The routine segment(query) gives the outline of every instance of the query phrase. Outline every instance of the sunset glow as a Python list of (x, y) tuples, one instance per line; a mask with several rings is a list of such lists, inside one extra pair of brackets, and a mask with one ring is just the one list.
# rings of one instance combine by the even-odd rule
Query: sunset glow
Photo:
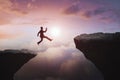
[(54, 37), (58, 37), (62, 34), (59, 28), (55, 27), (51, 29), (51, 35)]
[[(119, 22), (120, 17), (119, 6), (119, 0), (117, 1), (112, 0), (108, 1), (103, 1), (95, 0), (89, 1), (91, 0), (0, 0), (0, 45), (0, 49), (4, 49), (15, 48), (19, 49), (33, 47), (36, 49), (36, 47), (39, 48), (36, 44), (39, 39), (36, 35), (40, 28), (38, 27), (43, 26), (44, 30), (47, 26), (48, 31), (44, 34), (52, 39), (53, 37), (53, 44), (55, 40), (59, 42), (56, 43), (63, 45), (60, 43), (73, 43), (73, 39), (76, 35), (84, 33), (104, 32), (118, 32), (120, 31)], [(29, 48), (32, 49), (34, 48)]]
[[(11, 79), (18, 80), (104, 80), (103, 77), (99, 71), (98, 69), (97, 71), (96, 65), (93, 65), (90, 60), (85, 58), (88, 57), (83, 54), (86, 51), (80, 50), (78, 50), (74, 42), (79, 43), (78, 39), (75, 41), (75, 37), (77, 36), (84, 35), (92, 33), (97, 33), (99, 32), (102, 38), (101, 33), (109, 33), (120, 32), (120, 0), (0, 0), (0, 51), (4, 51), (8, 54), (10, 49), (11, 50), (15, 51), (15, 55), (20, 53), (21, 55), (21, 52), (16, 53), (16, 50), (21, 50), (26, 53), (28, 51), (33, 54), (33, 53), (37, 54), (35, 57), (30, 60), (29, 59), (31, 56), (26, 57), (27, 60), (23, 58), (22, 62), (21, 61), (17, 60), (20, 62), (20, 65), (15, 65), (15, 71), (14, 71), (13, 67), (11, 68), (8, 67), (8, 70), (3, 72), (5, 76), (9, 74), (9, 72), (10, 68), (12, 71), (8, 78), (14, 75), (14, 77), (8, 80), (13, 80)], [(87, 36), (85, 36), (85, 41), (83, 36), (82, 39), (83, 37), (83, 42), (87, 42), (91, 38)], [(10, 60), (16, 63), (17, 58), (13, 58), (14, 60)], [(22, 67), (21, 63), (24, 61), (25, 60), (23, 67)], [(17, 72), (16, 73), (17, 68), (22, 68)], [(5, 59), (10, 59), (7, 56)], [(5, 65), (6, 63), (7, 65), (6, 60), (5, 60)], [(6, 79), (7, 77), (2, 76)], [(83, 46), (84, 47), (81, 43), (79, 44)], [(10, 50), (10, 55), (11, 55), (11, 51)], [(1, 57), (4, 54), (2, 53)], [(5, 71), (6, 69), (7, 67), (5, 67)]]

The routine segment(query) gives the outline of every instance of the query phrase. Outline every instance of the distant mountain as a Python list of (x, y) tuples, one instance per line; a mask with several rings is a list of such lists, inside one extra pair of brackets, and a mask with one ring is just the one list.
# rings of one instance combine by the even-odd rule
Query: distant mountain
[(119, 67), (120, 63), (120, 54), (119, 56), (120, 52), (120, 32), (112, 33), (103, 33), (99, 32), (101, 33), (86, 34), (82, 34), (78, 36), (75, 37), (74, 40), (76, 47), (77, 48), (81, 51), (82, 51), (84, 55), (96, 65), (103, 74), (105, 79), (106, 80), (120, 80), (119, 73), (120, 69), (119, 71), (120, 65)]
[(14, 75), (21, 67), (22, 66), (32, 58), (36, 56), (37, 55), (33, 54), (34, 53), (28, 50), (24, 49), (22, 50), (8, 50), (0, 51), (0, 80), (13, 80), (13, 77)]

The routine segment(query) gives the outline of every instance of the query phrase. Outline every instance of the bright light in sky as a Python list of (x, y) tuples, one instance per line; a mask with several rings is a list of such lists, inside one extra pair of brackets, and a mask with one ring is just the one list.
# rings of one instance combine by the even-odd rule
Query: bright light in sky
[(56, 37), (60, 36), (61, 32), (59, 28), (57, 27), (53, 27), (51, 30), (51, 35), (55, 37)]

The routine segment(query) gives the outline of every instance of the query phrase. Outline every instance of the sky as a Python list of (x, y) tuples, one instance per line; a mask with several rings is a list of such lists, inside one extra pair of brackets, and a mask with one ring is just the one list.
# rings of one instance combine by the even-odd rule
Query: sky
[[(43, 26), (45, 29), (47, 26), (48, 30), (46, 33), (46, 35), (52, 38), (54, 42), (50, 42), (46, 40), (41, 44), (42, 46), (46, 44), (48, 45), (57, 44), (68, 45), (69, 43), (73, 43), (73, 38), (78, 35), (84, 33), (104, 32), (119, 32), (120, 30), (120, 4), (119, 6), (120, 1), (118, 0), (0, 0), (0, 48), (1, 50), (10, 48), (13, 49), (20, 49), (24, 48), (31, 49), (39, 49), (39, 47), (35, 44), (39, 41), (39, 37), (36, 36), (37, 32), (39, 31), (39, 27)], [(52, 28), (56, 28), (59, 29), (59, 36), (54, 36), (52, 32), (53, 32)]]
[[(74, 70), (71, 72), (75, 72), (75, 74), (77, 74), (73, 76), (73, 80), (75, 79), (76, 75), (81, 76), (76, 78), (83, 80), (99, 80), (95, 77), (98, 76), (100, 80), (104, 80), (99, 71), (97, 71), (95, 66), (90, 62), (86, 61), (86, 60), (83, 54), (75, 48), (74, 40), (72, 39), (78, 35), (86, 33), (107, 32), (113, 33), (114, 32), (119, 32), (120, 30), (120, 0), (0, 0), (0, 50), (11, 49), (28, 49), (32, 50), (37, 51), (38, 55), (33, 59), (22, 67), (15, 75), (15, 80), (26, 80), (26, 78), (30, 80), (42, 80), (39, 73), (41, 69), (46, 71), (42, 71), (44, 72), (48, 72), (44, 74), (48, 77), (44, 80), (71, 80), (69, 79), (56, 79), (56, 74), (53, 72), (53, 77), (52, 78), (48, 76), (49, 71), (45, 70), (50, 66), (51, 67), (47, 70), (53, 71), (57, 70), (52, 70), (55, 68), (61, 72), (57, 72), (57, 73), (61, 73), (65, 74), (60, 76), (68, 75), (69, 78), (71, 75), (69, 71)], [(44, 31), (47, 26), (48, 31), (44, 34), (54, 40), (50, 42), (46, 39), (44, 39), (42, 43), (38, 46), (37, 43), (40, 39), (41, 38), (37, 37), (38, 30), (39, 32), (41, 25), (42, 27), (43, 25)], [(76, 72), (76, 70), (81, 71), (82, 69), (83, 74), (78, 72)], [(31, 71), (35, 69), (36, 69), (37, 72), (33, 72)], [(28, 75), (22, 75), (25, 73), (29, 73)], [(54, 62), (54, 65), (49, 63)], [(47, 67), (43, 69), (44, 66), (49, 66)], [(44, 61), (47, 64), (43, 64)], [(87, 76), (90, 79), (86, 79)], [(55, 66), (56, 64), (60, 66)], [(29, 69), (31, 69), (30, 73), (29, 70)], [(36, 64), (33, 62), (37, 62)], [(80, 68), (78, 67), (83, 66)], [(83, 62), (80, 61), (83, 60)], [(76, 54), (77, 56), (74, 55)], [(40, 65), (42, 64), (43, 66)]]

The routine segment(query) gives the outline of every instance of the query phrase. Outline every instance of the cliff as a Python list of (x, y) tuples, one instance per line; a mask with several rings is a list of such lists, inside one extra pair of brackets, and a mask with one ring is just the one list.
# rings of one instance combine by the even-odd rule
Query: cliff
[(3, 50), (5, 51), (0, 51), (0, 80), (13, 80), (13, 77), (14, 75), (21, 67), (22, 66), (28, 61), (32, 58), (35, 57), (35, 54), (30, 54), (32, 53), (26, 50)]
[(119, 57), (120, 51), (120, 32), (115, 32), (117, 33), (100, 33), (86, 34), (82, 34), (78, 36), (75, 37), (74, 40), (77, 50), (78, 49), (83, 52), (83, 53), (86, 57), (87, 58), (93, 62), (99, 70), (103, 73), (104, 77), (105, 80), (120, 80), (119, 76), (118, 72), (119, 74), (120, 62), (120, 55)]

